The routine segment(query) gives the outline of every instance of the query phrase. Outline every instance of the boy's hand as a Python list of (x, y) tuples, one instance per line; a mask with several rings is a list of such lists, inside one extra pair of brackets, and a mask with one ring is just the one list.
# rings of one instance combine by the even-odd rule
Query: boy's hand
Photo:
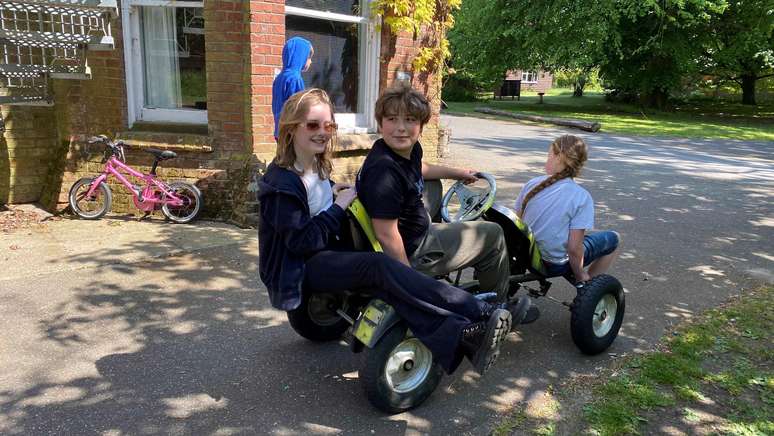
[(473, 170), (467, 169), (461, 169), (460, 172), (461, 172), (460, 176), (458, 180), (462, 180), (464, 184), (469, 184), (474, 183), (479, 179), (476, 175), (477, 172)]

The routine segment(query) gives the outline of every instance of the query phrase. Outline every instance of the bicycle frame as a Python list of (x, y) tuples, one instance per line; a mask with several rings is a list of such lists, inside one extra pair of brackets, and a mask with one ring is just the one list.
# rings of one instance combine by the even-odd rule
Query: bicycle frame
[[(165, 183), (157, 179), (155, 175), (142, 173), (132, 168), (120, 160), (115, 155), (111, 155), (105, 164), (105, 167), (102, 174), (93, 181), (86, 195), (90, 197), (101, 183), (105, 181), (112, 174), (132, 193), (137, 207), (146, 211), (152, 210), (159, 204), (167, 204), (173, 206), (183, 206), (184, 201), (175, 195)], [(139, 188), (134, 186), (121, 171), (128, 173), (131, 176), (144, 181), (145, 186), (140, 193)], [(153, 195), (154, 193), (154, 187), (159, 189), (163, 194), (160, 198)]]

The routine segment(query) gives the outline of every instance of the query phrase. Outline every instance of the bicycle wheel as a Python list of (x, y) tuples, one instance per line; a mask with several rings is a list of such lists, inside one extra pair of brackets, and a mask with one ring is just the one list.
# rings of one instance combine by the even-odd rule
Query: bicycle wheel
[(94, 220), (100, 218), (105, 215), (111, 206), (112, 200), (112, 192), (106, 183), (102, 182), (94, 191), (91, 196), (86, 197), (94, 178), (81, 178), (73, 184), (69, 192), (68, 199), (71, 210), (78, 216), (84, 219)]
[(177, 197), (183, 200), (182, 205), (172, 205), (166, 202), (162, 207), (162, 212), (168, 219), (176, 223), (187, 223), (195, 219), (201, 211), (202, 205), (202, 195), (200, 191), (195, 185), (184, 182), (173, 182), (169, 184), (170, 190)]

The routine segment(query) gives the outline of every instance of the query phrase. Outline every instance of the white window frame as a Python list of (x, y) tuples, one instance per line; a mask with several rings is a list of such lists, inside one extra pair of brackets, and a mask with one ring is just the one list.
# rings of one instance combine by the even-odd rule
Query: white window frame
[(190, 7), (203, 8), (203, 1), (149, 0), (123, 0), (121, 7), (122, 25), (124, 41), (124, 51), (126, 78), (129, 128), (137, 121), (178, 123), (206, 125), (208, 121), (206, 110), (201, 110), (184, 108), (178, 109), (153, 109), (144, 107), (144, 77), (142, 47), (140, 39), (140, 12), (139, 7), (146, 6), (181, 7)]
[(375, 104), (379, 94), (379, 74), (380, 70), (379, 59), (381, 39), (377, 33), (377, 24), (370, 19), (370, 9), (369, 0), (361, 0), (362, 16), (342, 14), (288, 6), (285, 7), (285, 15), (290, 15), (348, 23), (356, 23), (360, 25), (359, 36), (359, 57), (360, 63), (358, 97), (358, 101), (363, 111), (356, 113), (336, 113), (336, 120), (339, 125), (339, 133), (359, 133), (376, 132), (377, 127), (374, 117)]
[[(538, 83), (538, 72), (536, 71), (523, 71), (521, 75), (521, 79), (522, 83)], [(532, 76), (533, 80), (529, 80), (530, 76)]]

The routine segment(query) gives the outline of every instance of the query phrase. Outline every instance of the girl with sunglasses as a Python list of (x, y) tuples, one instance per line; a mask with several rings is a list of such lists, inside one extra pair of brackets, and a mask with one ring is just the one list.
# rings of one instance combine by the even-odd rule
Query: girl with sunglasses
[(268, 291), (271, 303), (275, 308), (287, 311), (295, 309), (300, 305), (303, 292), (326, 293), (365, 289), (392, 306), (407, 323), (412, 332), (431, 350), (435, 358), (448, 373), (452, 373), (466, 356), (480, 374), (485, 372), (497, 358), (501, 343), (510, 329), (513, 313), (523, 314), (529, 304), (525, 297), (513, 303), (496, 305), (480, 301), (468, 293), (422, 274), (382, 253), (347, 251), (339, 241), (341, 235), (349, 230), (345, 211), (357, 195), (350, 185), (333, 184), (330, 180), (332, 149), (336, 141), (336, 127), (331, 100), (323, 90), (311, 89), (293, 95), (285, 104), (280, 117), (277, 153), (259, 183), (258, 198), (260, 202), (259, 250), (260, 276)]

